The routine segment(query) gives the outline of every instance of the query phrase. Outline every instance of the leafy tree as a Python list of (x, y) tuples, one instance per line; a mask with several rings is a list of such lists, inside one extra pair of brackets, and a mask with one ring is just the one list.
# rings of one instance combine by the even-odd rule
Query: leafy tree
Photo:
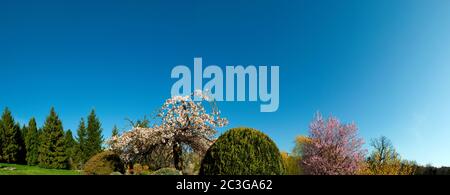
[(2, 117), (2, 125), (1, 127), (3, 135), (2, 142), (2, 161), (9, 163), (22, 163), (24, 159), (23, 160), (23, 156), (25, 149), (23, 146), (23, 141), (19, 124), (15, 123), (12, 115), (8, 108), (5, 108)]
[(52, 107), (49, 115), (47, 118), (43, 127), (41, 138), (41, 143), (39, 149), (39, 157), (38, 155), (39, 166), (44, 168), (63, 169), (68, 168), (68, 158), (67, 158), (63, 127), (61, 122), (53, 107)]
[(363, 169), (362, 174), (377, 175), (410, 175), (414, 174), (415, 169), (413, 164), (406, 161), (402, 161), (399, 154), (396, 151), (391, 141), (385, 136), (380, 136), (382, 137), (372, 140), (370, 145), (373, 147), (373, 151), (367, 161), (367, 166)]
[(326, 122), (318, 112), (310, 125), (310, 142), (304, 145), (302, 153), (303, 153), (303, 158), (302, 162), (305, 174), (322, 175), (343, 175), (356, 174), (364, 160), (365, 151), (362, 149), (363, 139), (358, 137), (357, 132), (357, 128), (355, 124), (341, 124), (338, 119), (330, 116)]
[(86, 131), (87, 133), (86, 145), (86, 149), (85, 154), (88, 159), (95, 155), (96, 154), (102, 151), (102, 145), (103, 141), (101, 124), (99, 120), (96, 115), (95, 110), (92, 110), (89, 116), (88, 117), (88, 122)]
[(26, 150), (27, 151), (26, 156), (26, 160), (28, 165), (37, 165), (38, 163), (38, 159), (39, 139), (39, 135), (36, 123), (35, 118), (33, 118), (29, 121), (25, 136), (25, 140)]

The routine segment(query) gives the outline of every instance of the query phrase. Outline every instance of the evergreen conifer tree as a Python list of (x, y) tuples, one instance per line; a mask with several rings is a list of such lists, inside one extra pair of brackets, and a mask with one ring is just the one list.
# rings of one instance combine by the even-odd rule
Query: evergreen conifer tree
[(5, 109), (2, 115), (2, 128), (1, 126), (3, 136), (2, 141), (2, 160), (3, 162), (12, 163), (20, 163), (21, 159), (21, 152), (22, 148), (21, 141), (21, 134), (20, 125), (16, 124), (12, 115), (8, 108), (5, 108)]
[(95, 110), (92, 110), (89, 116), (88, 117), (87, 132), (86, 149), (86, 153), (85, 153), (88, 159), (95, 155), (96, 154), (102, 151), (102, 145), (103, 141), (101, 124), (99, 120), (96, 115)]
[(36, 123), (35, 118), (31, 118), (28, 124), (27, 130), (25, 132), (25, 136), (26, 156), (26, 161), (28, 165), (37, 165), (38, 161), (38, 157), (39, 139), (39, 135)]
[(68, 160), (66, 151), (63, 126), (53, 107), (52, 107), (49, 115), (46, 120), (42, 130), (41, 141), (39, 149), (39, 155), (38, 159), (39, 163), (39, 166), (46, 168), (63, 169), (68, 168)]

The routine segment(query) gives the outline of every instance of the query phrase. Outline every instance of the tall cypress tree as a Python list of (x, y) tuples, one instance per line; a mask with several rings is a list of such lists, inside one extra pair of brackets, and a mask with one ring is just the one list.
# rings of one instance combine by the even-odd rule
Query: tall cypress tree
[(39, 156), (38, 158), (39, 162), (39, 166), (46, 168), (63, 169), (68, 168), (68, 162), (65, 145), (64, 132), (62, 124), (53, 107), (52, 106), (50, 113), (45, 122), (42, 132), (41, 139), (41, 143), (39, 149)]
[(4, 162), (11, 163), (19, 163), (21, 159), (20, 160), (21, 150), (22, 150), (20, 140), (21, 142), (21, 136), (20, 125), (16, 124), (13, 118), (11, 113), (8, 108), (5, 108), (5, 109), (2, 115), (2, 131), (3, 135), (2, 146), (2, 159)]
[(87, 133), (86, 148), (86, 156), (89, 158), (102, 151), (102, 145), (103, 141), (101, 124), (95, 113), (95, 109), (94, 111), (93, 109), (88, 117)]
[(28, 124), (28, 125), (25, 136), (26, 155), (26, 161), (28, 165), (37, 165), (38, 163), (38, 159), (39, 139), (39, 135), (36, 123), (35, 118), (31, 118)]

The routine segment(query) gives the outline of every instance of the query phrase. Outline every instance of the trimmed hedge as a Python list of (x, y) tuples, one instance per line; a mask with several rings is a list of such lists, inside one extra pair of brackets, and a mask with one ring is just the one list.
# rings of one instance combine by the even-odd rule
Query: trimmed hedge
[(209, 148), (202, 162), (200, 170), (200, 175), (280, 175), (284, 174), (285, 170), (280, 152), (274, 142), (266, 135), (254, 129), (248, 128), (235, 128), (228, 131), (218, 138), (216, 142)]
[(123, 163), (118, 155), (110, 151), (104, 151), (94, 156), (89, 160), (86, 163), (84, 169), (84, 174), (91, 175), (109, 175), (115, 172), (125, 173), (125, 168), (124, 163)]

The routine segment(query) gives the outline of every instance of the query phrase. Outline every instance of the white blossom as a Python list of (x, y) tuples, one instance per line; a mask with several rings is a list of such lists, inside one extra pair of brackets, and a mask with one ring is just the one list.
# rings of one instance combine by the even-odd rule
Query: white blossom
[(175, 96), (165, 101), (157, 115), (160, 119), (160, 123), (150, 128), (135, 127), (119, 136), (115, 136), (108, 140), (109, 148), (113, 151), (117, 152), (124, 161), (128, 163), (136, 162), (143, 158), (154, 148), (160, 145), (166, 145), (170, 146), (175, 143), (180, 143), (188, 145), (197, 152), (204, 153), (212, 143), (216, 132), (215, 128), (224, 126), (228, 124), (227, 118), (222, 118), (215, 104), (211, 103), (212, 113), (207, 113), (201, 102), (193, 102), (194, 97), (199, 97), (204, 101), (209, 101), (211, 98), (201, 91), (197, 90), (190, 96)]

